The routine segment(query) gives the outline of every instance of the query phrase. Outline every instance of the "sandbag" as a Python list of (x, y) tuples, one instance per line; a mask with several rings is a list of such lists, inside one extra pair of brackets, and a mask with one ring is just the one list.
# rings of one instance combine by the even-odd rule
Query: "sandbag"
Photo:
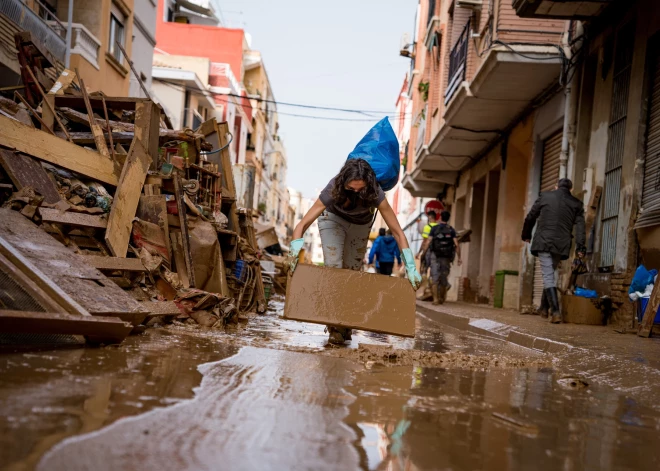
[(347, 160), (359, 158), (366, 160), (370, 165), (376, 174), (376, 178), (383, 191), (388, 191), (395, 187), (399, 179), (400, 166), (399, 143), (387, 117), (385, 117), (370, 129), (349, 155)]

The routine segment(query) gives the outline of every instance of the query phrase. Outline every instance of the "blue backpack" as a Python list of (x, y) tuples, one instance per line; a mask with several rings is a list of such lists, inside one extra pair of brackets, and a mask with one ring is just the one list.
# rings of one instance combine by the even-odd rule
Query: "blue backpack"
[(390, 124), (387, 117), (385, 117), (371, 128), (349, 155), (347, 160), (350, 159), (360, 158), (367, 161), (376, 174), (376, 178), (383, 191), (389, 191), (398, 183), (400, 168), (399, 144), (393, 129)]

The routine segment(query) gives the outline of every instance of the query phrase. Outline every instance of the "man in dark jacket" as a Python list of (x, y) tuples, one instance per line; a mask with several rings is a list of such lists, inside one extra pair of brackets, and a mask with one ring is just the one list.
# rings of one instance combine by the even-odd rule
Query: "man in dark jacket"
[(396, 241), (389, 229), (384, 236), (380, 237), (380, 236), (375, 240), (369, 255), (369, 264), (373, 263), (374, 256), (376, 257), (376, 261), (379, 265), (378, 273), (390, 276), (392, 273), (395, 257), (399, 265), (401, 265), (401, 258), (399, 249)]
[(538, 219), (538, 224), (531, 245), (531, 253), (539, 258), (543, 278), (544, 290), (541, 307), (541, 312), (551, 310), (551, 323), (562, 323), (562, 318), (559, 305), (555, 277), (555, 271), (560, 261), (569, 258), (572, 241), (573, 226), (576, 226), (576, 251), (579, 256), (583, 256), (586, 250), (584, 211), (583, 203), (571, 195), (572, 183), (570, 179), (562, 178), (558, 183), (554, 191), (543, 192), (534, 204), (525, 220), (522, 233), (522, 239), (526, 242), (531, 242), (533, 229)]

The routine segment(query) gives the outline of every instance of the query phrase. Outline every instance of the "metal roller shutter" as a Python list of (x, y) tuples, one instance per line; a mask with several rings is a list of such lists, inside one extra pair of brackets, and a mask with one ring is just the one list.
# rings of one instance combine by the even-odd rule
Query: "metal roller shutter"
[(645, 227), (660, 224), (660, 47), (656, 47), (652, 73), (652, 86), (650, 98), (646, 144), (645, 149), (645, 163), (641, 205), (642, 213), (635, 227)]
[[(546, 139), (543, 144), (542, 168), (541, 173), (540, 192), (550, 191), (553, 190), (558, 181), (559, 177), (561, 146), (562, 138), (563, 134), (561, 130)], [(543, 284), (541, 268), (537, 257), (535, 261), (533, 280), (533, 304), (538, 307), (541, 302), (543, 290)]]

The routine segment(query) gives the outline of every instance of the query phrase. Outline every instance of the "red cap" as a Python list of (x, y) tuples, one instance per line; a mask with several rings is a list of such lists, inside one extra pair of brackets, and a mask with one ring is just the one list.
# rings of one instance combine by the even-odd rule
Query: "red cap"
[(435, 200), (434, 200), (427, 202), (424, 208), (424, 213), (427, 214), (430, 212), (434, 212), (438, 217), (445, 208), (441, 201)]

